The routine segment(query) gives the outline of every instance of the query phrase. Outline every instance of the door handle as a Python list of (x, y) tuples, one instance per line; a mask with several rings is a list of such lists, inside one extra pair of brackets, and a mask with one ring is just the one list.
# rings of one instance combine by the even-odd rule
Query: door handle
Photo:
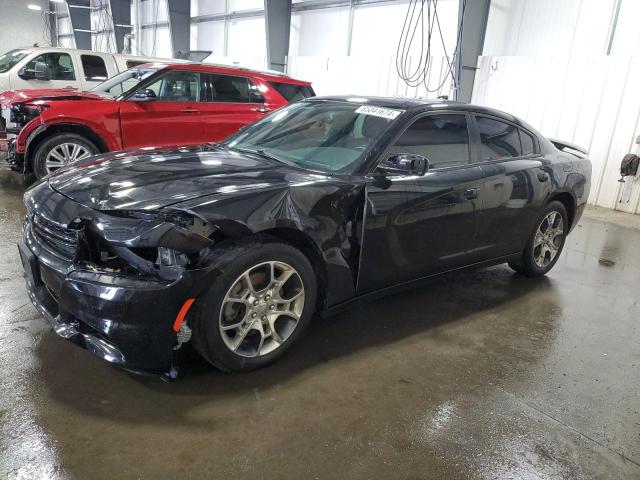
[(475, 199), (478, 198), (479, 192), (479, 188), (472, 188), (470, 189), (466, 189), (464, 192), (464, 197), (469, 200)]
[(191, 108), (186, 108), (181, 110), (182, 113), (198, 113), (199, 111), (199, 110)]
[(261, 107), (257, 107), (250, 110), (252, 111), (262, 113), (266, 113), (270, 111), (271, 111), (271, 109), (263, 106), (259, 106)]
[(549, 175), (545, 172), (538, 172), (537, 176), (539, 181), (541, 182), (545, 182), (549, 180)]

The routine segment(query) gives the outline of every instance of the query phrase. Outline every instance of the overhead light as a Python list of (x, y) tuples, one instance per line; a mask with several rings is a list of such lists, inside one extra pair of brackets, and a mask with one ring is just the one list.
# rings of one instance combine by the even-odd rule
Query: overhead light
[(42, 9), (42, 7), (38, 5), (34, 4), (28, 4), (27, 7), (28, 9), (36, 11), (41, 11)]

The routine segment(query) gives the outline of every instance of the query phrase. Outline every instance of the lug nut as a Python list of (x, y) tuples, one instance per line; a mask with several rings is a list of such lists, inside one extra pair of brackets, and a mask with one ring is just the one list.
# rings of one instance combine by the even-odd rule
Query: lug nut
[(255, 318), (257, 317), (257, 313), (256, 312), (252, 312), (251, 314), (251, 318)]
[(265, 315), (263, 315), (262, 318), (263, 321), (266, 321), (267, 320), (267, 316)]
[(258, 300), (254, 300), (253, 303), (254, 306), (256, 306), (260, 303), (259, 302)]
[(274, 305), (270, 305), (269, 308), (270, 310), (274, 310), (275, 308), (275, 306)]
[(265, 295), (264, 299), (267, 301), (270, 299), (270, 295), (266, 294), (268, 295)]

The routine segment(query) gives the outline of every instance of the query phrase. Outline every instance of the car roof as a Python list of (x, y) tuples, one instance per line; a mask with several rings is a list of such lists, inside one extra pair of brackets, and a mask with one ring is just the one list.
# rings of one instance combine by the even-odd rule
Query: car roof
[(402, 97), (386, 97), (370, 96), (348, 95), (338, 95), (332, 96), (310, 97), (304, 101), (322, 101), (352, 102), (381, 107), (406, 110), (410, 110), (417, 114), (421, 111), (452, 110), (467, 111), (499, 117), (515, 123), (523, 124), (525, 123), (512, 115), (502, 111), (478, 105), (471, 104), (444, 99), (433, 99)]
[(150, 62), (157, 61), (182, 63), (186, 62), (185, 60), (175, 59), (170, 59), (163, 57), (159, 57), (120, 53), (98, 52), (90, 50), (71, 48), (48, 46), (42, 46), (37, 45), (33, 46), (27, 46), (16, 48), (20, 50), (30, 50), (36, 52), (58, 51), (63, 52), (78, 52), (82, 54), (105, 55), (112, 55), (116, 57), (121, 57), (129, 59), (134, 59), (147, 60)]
[(253, 76), (268, 81), (296, 84), (299, 85), (311, 85), (311, 82), (295, 79), (283, 73), (270, 70), (260, 70), (232, 65), (226, 65), (201, 62), (188, 62), (190, 63), (170, 64), (166, 68), (185, 70), (194, 70), (202, 72), (221, 73), (229, 75), (244, 76)]

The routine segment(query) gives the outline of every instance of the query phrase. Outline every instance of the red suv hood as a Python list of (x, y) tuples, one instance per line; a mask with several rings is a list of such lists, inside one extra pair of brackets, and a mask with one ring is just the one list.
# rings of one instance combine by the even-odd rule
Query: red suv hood
[(109, 97), (104, 96), (96, 92), (86, 91), (81, 91), (70, 88), (62, 88), (58, 89), (33, 89), (11, 90), (0, 93), (0, 104), (7, 106), (17, 103), (22, 103), (27, 101), (44, 100), (79, 100), (88, 99), (92, 100), (109, 99)]

